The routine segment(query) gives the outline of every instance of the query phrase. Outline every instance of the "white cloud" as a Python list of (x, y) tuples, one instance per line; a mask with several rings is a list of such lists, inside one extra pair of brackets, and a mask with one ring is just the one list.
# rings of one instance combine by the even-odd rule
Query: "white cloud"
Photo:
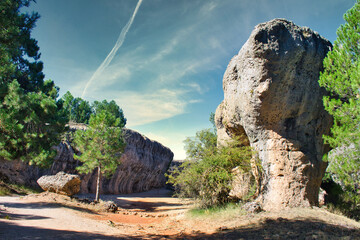
[(217, 6), (218, 4), (215, 2), (213, 1), (209, 1), (205, 3), (200, 9), (200, 14), (204, 16), (205, 15), (210, 15)]
[(125, 92), (118, 92), (116, 97), (112, 98), (117, 102), (117, 104), (123, 108), (125, 116), (128, 120), (126, 125), (130, 127), (140, 125), (157, 121), (169, 118), (184, 113), (187, 105), (190, 103), (182, 98), (183, 92), (178, 90), (179, 91), (175, 91), (166, 89), (162, 89), (149, 93), (142, 93), (129, 91)]
[(115, 56), (118, 50), (123, 44), (125, 40), (127, 34), (133, 22), (139, 8), (143, 0), (138, 0), (138, 2), (135, 9), (128, 22), (123, 28), (114, 46), (110, 52), (107, 56), (94, 73), (85, 86), (85, 87), (81, 96), (84, 97), (88, 88), (94, 80), (100, 77), (103, 72), (109, 65)]
[(189, 90), (187, 91), (195, 91), (199, 93), (200, 94), (202, 94), (206, 92), (207, 90), (208, 92), (208, 88), (204, 86), (202, 86), (198, 83), (194, 82), (189, 82), (191, 83), (181, 84), (181, 85), (187, 89)]
[(155, 133), (150, 131), (146, 133), (146, 131), (142, 133), (150, 139), (158, 142), (169, 148), (173, 151), (174, 155), (174, 160), (183, 160), (186, 158), (186, 154), (185, 154), (183, 141), (188, 137), (184, 134), (174, 132), (166, 133), (160, 132), (162, 133)]
[[(214, 62), (218, 54), (223, 54), (221, 50), (221, 42), (215, 37), (208, 37), (211, 30), (203, 28), (205, 21), (200, 15), (194, 15), (195, 19), (165, 34), (161, 41), (152, 42), (152, 38), (147, 42), (142, 42), (132, 48), (123, 48), (109, 65), (87, 89), (86, 99), (90, 101), (106, 99), (110, 100), (114, 99), (123, 110), (128, 121), (127, 126), (131, 127), (158, 121), (176, 116), (185, 113), (188, 105), (202, 102), (198, 95), (203, 94), (209, 90), (206, 85), (192, 76), (219, 66)], [(209, 14), (217, 7), (217, 2), (211, 1), (201, 6), (201, 12)], [(87, 80), (79, 80), (77, 85), (72, 86), (72, 91), (77, 93), (84, 89)], [(203, 40), (203, 44), (193, 47), (199, 40)]]

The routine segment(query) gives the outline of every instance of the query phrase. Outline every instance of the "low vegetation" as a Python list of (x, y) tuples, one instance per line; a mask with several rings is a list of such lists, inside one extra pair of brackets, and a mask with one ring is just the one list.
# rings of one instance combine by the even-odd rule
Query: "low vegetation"
[[(252, 167), (251, 161), (253, 154), (251, 147), (244, 145), (244, 137), (240, 136), (226, 146), (217, 147), (217, 136), (215, 130), (209, 129), (205, 129), (196, 133), (195, 138), (187, 138), (185, 141), (185, 147), (187, 154), (187, 158), (179, 168), (175, 168), (168, 176), (169, 178), (168, 182), (174, 185), (176, 191), (176, 195), (180, 197), (188, 197), (196, 200), (200, 208), (209, 208), (223, 205), (234, 200), (228, 196), (232, 187), (231, 185), (234, 175), (232, 170), (236, 167), (243, 173), (251, 173)], [(248, 198), (256, 192), (251, 190), (248, 195), (242, 199)], [(253, 176), (251, 185), (257, 184)]]
[(21, 195), (25, 195), (39, 193), (41, 192), (41, 189), (37, 188), (29, 187), (24, 185), (13, 183), (9, 183), (5, 181), (1, 180), (0, 181), (0, 196), (6, 196), (14, 194)]

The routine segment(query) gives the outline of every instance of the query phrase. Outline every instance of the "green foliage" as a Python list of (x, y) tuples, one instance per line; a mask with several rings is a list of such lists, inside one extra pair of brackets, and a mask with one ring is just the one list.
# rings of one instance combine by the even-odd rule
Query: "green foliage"
[(200, 219), (206, 220), (213, 219), (219, 220), (220, 219), (229, 219), (241, 216), (246, 214), (246, 212), (242, 207), (243, 203), (229, 203), (219, 206), (214, 206), (206, 208), (194, 208), (189, 210), (188, 214), (190, 217)]
[(0, 184), (0, 196), (7, 196), (12, 194), (10, 193), (12, 193), (10, 189), (4, 186), (1, 186)]
[(168, 182), (174, 185), (178, 196), (183, 197), (188, 197), (193, 198), (198, 201), (200, 208), (206, 208), (224, 204), (230, 201), (229, 194), (231, 187), (231, 183), (233, 178), (232, 169), (238, 167), (244, 172), (251, 172), (251, 160), (253, 153), (249, 146), (244, 146), (242, 141), (237, 139), (225, 146), (217, 148), (216, 143), (217, 135), (208, 129), (197, 132), (195, 139), (186, 138), (185, 142), (185, 146), (188, 156), (187, 160), (177, 169), (174, 169), (169, 176)]
[(69, 119), (69, 121), (73, 122), (82, 123), (88, 123), (91, 115), (92, 113), (92, 109), (88, 101), (81, 99), (83, 98), (77, 97), (79, 98), (74, 98), (72, 94), (68, 91), (67, 91), (62, 98), (64, 109)]
[(124, 116), (123, 110), (118, 106), (114, 100), (107, 102), (107, 100), (103, 100), (102, 102), (96, 101), (92, 104), (92, 108), (94, 113), (96, 113), (104, 110), (108, 112), (117, 118), (121, 119), (120, 120), (119, 127), (124, 127), (126, 124), (126, 119)]
[(89, 102), (78, 97), (74, 99), (73, 104), (72, 114), (70, 115), (72, 120), (78, 123), (88, 123), (91, 115), (92, 114), (92, 110), (90, 105)]
[(195, 137), (191, 138), (189, 137), (184, 140), (185, 146), (185, 150), (187, 155), (187, 159), (195, 161), (199, 160), (206, 156), (216, 152), (217, 146), (217, 135), (210, 129), (205, 129), (197, 132)]
[(25, 93), (16, 80), (8, 85), (8, 92), (0, 106), (0, 156), (10, 160), (19, 158), (32, 164), (36, 164), (46, 166), (50, 164), (56, 152), (50, 148), (59, 143), (61, 134), (64, 130), (66, 119), (62, 114), (56, 101), (42, 92), (33, 92)]
[(327, 173), (322, 182), (321, 187), (326, 191), (326, 195), (327, 209), (331, 212), (337, 214), (341, 214), (358, 221), (360, 220), (360, 206), (356, 203), (358, 203), (358, 198), (357, 193), (344, 189), (338, 184), (335, 182), (329, 173)]
[(325, 108), (334, 118), (334, 123), (331, 129), (331, 135), (324, 136), (325, 142), (330, 144), (334, 148), (344, 149), (334, 156), (335, 164), (331, 164), (328, 170), (336, 175), (343, 184), (349, 197), (353, 196), (354, 201), (359, 198), (357, 193), (360, 185), (360, 178), (359, 174), (360, 170), (360, 1), (358, 0), (355, 4), (344, 16), (345, 24), (340, 26), (337, 32), (337, 38), (332, 49), (324, 60), (324, 71), (321, 73), (319, 82), (321, 87), (325, 87), (331, 96), (326, 96), (323, 100)]
[[(74, 143), (81, 153), (81, 156), (74, 155), (75, 158), (83, 162), (83, 165), (78, 167), (77, 170), (82, 173), (88, 173), (92, 171), (96, 168), (98, 168), (99, 172), (104, 173), (108, 175), (113, 174), (119, 164), (120, 157), (126, 145), (122, 134), (122, 129), (119, 125), (121, 120), (113, 115), (106, 111), (101, 111), (90, 117), (88, 129), (84, 131), (76, 131), (74, 139)], [(98, 188), (100, 183), (100, 175), (98, 175)], [(97, 193), (97, 197), (96, 201), (98, 201), (98, 190)]]
[(41, 192), (41, 188), (35, 188), (27, 186), (14, 183), (11, 183), (5, 182), (2, 180), (0, 180), (0, 196), (7, 196), (13, 194), (25, 195), (30, 194), (39, 193)]
[(118, 106), (114, 100), (107, 102), (105, 99), (101, 102), (95, 100), (91, 106), (88, 101), (86, 101), (81, 98), (75, 98), (68, 90), (63, 96), (61, 100), (69, 119), (69, 121), (79, 123), (88, 123), (90, 118), (91, 114), (95, 114), (99, 112), (105, 111), (112, 115), (116, 118), (120, 119), (119, 127), (124, 127), (126, 123), (126, 118), (124, 117), (123, 110)]
[(31, 1), (21, 0), (4, 0), (0, 2), (0, 120), (0, 156), (10, 160), (19, 158), (26, 161), (41, 165), (49, 165), (54, 154), (51, 147), (59, 143), (59, 137), (64, 130), (66, 119), (61, 110), (62, 104), (56, 101), (59, 89), (55, 85), (53, 81), (49, 80), (44, 82), (44, 75), (42, 72), (43, 64), (39, 59), (40, 55), (36, 40), (31, 37), (31, 32), (39, 15), (36, 13), (29, 14), (20, 12), (20, 8), (24, 6), (29, 6)]
[(217, 131), (216, 125), (215, 122), (215, 113), (211, 112), (209, 118), (210, 123), (211, 123), (213, 128), (213, 132), (216, 133)]
[(42, 72), (43, 66), (42, 61), (39, 61), (40, 55), (38, 52), (39, 48), (35, 39), (31, 38), (31, 31), (34, 27), (39, 15), (36, 13), (29, 14), (20, 12), (20, 7), (28, 7), (31, 1), (29, 0), (2, 0), (0, 3), (0, 81), (0, 99), (2, 100), (7, 92), (7, 85), (16, 79), (25, 92), (35, 92), (42, 90), (44, 82), (43, 83), (44, 75)]

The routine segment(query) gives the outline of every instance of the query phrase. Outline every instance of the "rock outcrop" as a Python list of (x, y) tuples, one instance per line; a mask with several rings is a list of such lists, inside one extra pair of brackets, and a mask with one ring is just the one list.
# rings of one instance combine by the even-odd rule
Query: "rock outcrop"
[(263, 168), (262, 190), (258, 199), (262, 204), (265, 210), (277, 209), (287, 207), (305, 207), (318, 204), (318, 194), (321, 180), (327, 164), (322, 161), (322, 156), (329, 149), (323, 144), (322, 135), (328, 133), (331, 125), (332, 119), (323, 108), (322, 98), (325, 93), (323, 89), (319, 87), (318, 80), (324, 58), (331, 47), (331, 43), (315, 32), (306, 27), (299, 27), (289, 21), (282, 19), (277, 19), (257, 25), (246, 42), (237, 55), (232, 58), (226, 70), (223, 80), (224, 99), (217, 109), (215, 118), (218, 134), (218, 144), (225, 144), (235, 136), (243, 134), (248, 137), (250, 145), (256, 150)]
[[(114, 174), (110, 179), (102, 178), (102, 193), (114, 194), (125, 193), (129, 193), (147, 191), (153, 188), (159, 188), (165, 186), (166, 181), (165, 174), (173, 158), (173, 154), (170, 149), (155, 141), (153, 141), (135, 131), (129, 129), (125, 129), (125, 137), (127, 144), (124, 153), (121, 157), (120, 161), (121, 163)], [(85, 175), (82, 179), (81, 191), (84, 193), (87, 192), (95, 192), (96, 186), (96, 180), (97, 172), (95, 171), (91, 174)]]
[(81, 181), (79, 175), (73, 174), (68, 174), (64, 172), (59, 172), (55, 175), (47, 175), (40, 177), (37, 181), (37, 182), (42, 189), (46, 191), (52, 192), (69, 196), (72, 196), (76, 194), (80, 191), (80, 185)]
[[(151, 140), (137, 132), (129, 129), (124, 129), (125, 138), (127, 145), (120, 159), (121, 164), (118, 167), (115, 173), (110, 179), (102, 178), (101, 193), (112, 194), (140, 192), (156, 188), (164, 187), (166, 182), (165, 174), (173, 158), (173, 154), (171, 150), (157, 142)], [(25, 164), (20, 161), (8, 161), (0, 158), (0, 175), (5, 178), (13, 182), (37, 186), (36, 180), (44, 175), (53, 175), (61, 171), (68, 173), (77, 174), (76, 167), (82, 164), (73, 158), (75, 150), (69, 141), (65, 141), (54, 147), (58, 153), (51, 168), (47, 169), (43, 169)], [(80, 175), (81, 179), (81, 184), (80, 193), (95, 193), (97, 172), (96, 169), (93, 173)], [(71, 131), (75, 131), (87, 128), (83, 125), (70, 126)]]

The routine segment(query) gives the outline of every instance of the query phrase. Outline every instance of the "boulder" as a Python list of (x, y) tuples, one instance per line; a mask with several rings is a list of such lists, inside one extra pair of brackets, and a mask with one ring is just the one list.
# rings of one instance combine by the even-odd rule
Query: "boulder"
[(250, 144), (257, 153), (263, 169), (262, 188), (258, 200), (265, 210), (279, 209), (289, 207), (305, 207), (318, 204), (318, 196), (320, 184), (327, 164), (322, 161), (322, 155), (330, 149), (323, 142), (322, 135), (327, 134), (332, 123), (332, 119), (323, 108), (322, 98), (326, 93), (318, 84), (319, 73), (322, 69), (322, 62), (327, 53), (331, 48), (331, 43), (307, 27), (300, 27), (289, 21), (282, 19), (275, 19), (268, 22), (257, 25), (246, 42), (237, 55), (232, 58), (223, 77), (224, 100), (216, 110), (215, 119), (218, 135), (218, 144), (223, 145), (237, 135), (244, 134), (248, 139)]
[(43, 176), (37, 180), (37, 182), (42, 189), (46, 191), (52, 192), (65, 195), (70, 196), (77, 194), (80, 190), (80, 185), (81, 181), (79, 176), (75, 174), (68, 174), (64, 172), (60, 172), (55, 175), (47, 175)]

